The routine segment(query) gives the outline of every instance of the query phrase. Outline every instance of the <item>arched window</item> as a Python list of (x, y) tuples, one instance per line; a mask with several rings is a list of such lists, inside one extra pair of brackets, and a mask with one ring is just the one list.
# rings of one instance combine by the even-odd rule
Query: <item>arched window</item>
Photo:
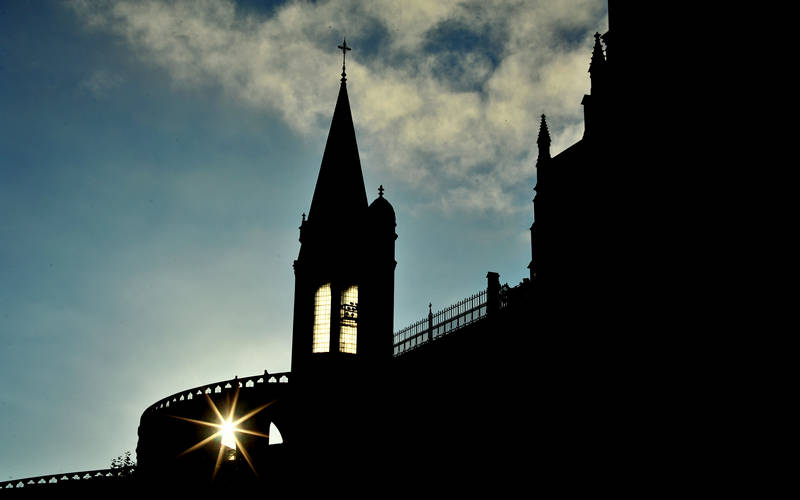
[(312, 353), (318, 353), (330, 352), (330, 324), (331, 302), (331, 287), (329, 283), (322, 286), (316, 291), (314, 299), (314, 317), (313, 338)]
[(353, 285), (343, 291), (341, 298), (341, 309), (340, 332), (339, 343), (341, 352), (355, 354), (357, 351), (357, 334), (358, 312), (358, 289), (357, 285)]

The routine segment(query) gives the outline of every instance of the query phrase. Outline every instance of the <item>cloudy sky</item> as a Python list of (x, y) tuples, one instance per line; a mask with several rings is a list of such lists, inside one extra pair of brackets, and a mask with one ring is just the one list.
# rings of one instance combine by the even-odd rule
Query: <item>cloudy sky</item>
[(547, 113), (556, 154), (583, 134), (580, 99), (589, 89), (588, 68), (594, 32), (608, 29), (605, 1), (266, 1), (58, 1), (0, 2), (0, 479), (107, 467), (113, 457), (135, 448), (138, 420), (143, 408), (170, 393), (216, 380), (289, 369), (294, 259), (301, 213), (308, 211), (339, 84), (342, 36), (353, 49), (348, 55), (348, 86), (368, 196), (373, 200), (381, 183), (398, 214), (395, 330), (425, 315), (429, 300), (437, 309), (484, 288), (486, 271), (499, 271), (502, 283), (517, 284), (527, 273), (539, 114)]

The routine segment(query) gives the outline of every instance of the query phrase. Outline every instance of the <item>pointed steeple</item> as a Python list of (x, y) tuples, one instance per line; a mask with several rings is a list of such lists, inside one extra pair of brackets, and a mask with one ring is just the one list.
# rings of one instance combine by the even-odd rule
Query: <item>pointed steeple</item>
[(545, 115), (542, 113), (541, 118), (539, 133), (537, 140), (537, 144), (539, 149), (539, 154), (537, 162), (537, 165), (545, 160), (550, 159), (550, 148), (551, 140), (547, 124)]
[(308, 221), (316, 224), (322, 221), (350, 220), (361, 215), (368, 205), (354, 127), (346, 85), (346, 80), (343, 76), (317, 181), (308, 216)]
[(601, 93), (605, 85), (606, 61), (601, 41), (601, 36), (599, 33), (595, 33), (595, 42), (590, 63), (589, 70), (591, 81), (591, 94), (596, 95), (599, 90)]

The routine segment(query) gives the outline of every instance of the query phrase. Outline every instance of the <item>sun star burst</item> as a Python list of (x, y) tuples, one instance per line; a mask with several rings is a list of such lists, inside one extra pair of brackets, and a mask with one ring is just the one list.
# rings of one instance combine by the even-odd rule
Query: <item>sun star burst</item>
[[(237, 388), (227, 418), (224, 417), (216, 405), (208, 394), (204, 394), (207, 401), (217, 417), (218, 422), (211, 422), (179, 416), (170, 415), (174, 418), (205, 426), (219, 429), (178, 455), (179, 457), (203, 447), (218, 437), (221, 437), (218, 454), (212, 476), (213, 480), (219, 471), (226, 449), (232, 452), (239, 450), (254, 474), (258, 475), (250, 456), (237, 437), (237, 434), (247, 434), (269, 439), (269, 434), (237, 427), (248, 420), (275, 402), (274, 400), (261, 406), (238, 418), (234, 418), (239, 395), (240, 388)], [(231, 454), (231, 460), (236, 456)]]

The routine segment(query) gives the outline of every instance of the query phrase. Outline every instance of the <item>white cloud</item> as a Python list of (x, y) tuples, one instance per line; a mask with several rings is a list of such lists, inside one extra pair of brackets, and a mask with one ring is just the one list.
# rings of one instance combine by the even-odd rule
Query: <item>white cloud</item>
[[(363, 158), (372, 170), (370, 175), (388, 185), (395, 182), (428, 195), (431, 205), (448, 210), (494, 210), (503, 213), (515, 210), (507, 195), (521, 183), (533, 183), (536, 136), (541, 112), (548, 115), (555, 153), (581, 136), (582, 121), (581, 95), (589, 90), (588, 69), (593, 33), (605, 29), (603, 0), (575, 0), (570, 2), (442, 1), (417, 0), (404, 2), (357, 0), (318, 2), (289, 1), (268, 18), (241, 14), (230, 1), (204, 0), (171, 2), (118, 0), (109, 3), (73, 2), (74, 7), (88, 25), (113, 32), (124, 39), (146, 61), (165, 70), (181, 86), (217, 85), (228, 95), (248, 105), (277, 111), (290, 127), (303, 134), (324, 136), (332, 109), (339, 61), (334, 50), (340, 34), (345, 33), (355, 48), (348, 61), (349, 90)], [(447, 21), (487, 39), (459, 55), (452, 82), (440, 71), (444, 58), (430, 53), (431, 35)], [(374, 22), (383, 26), (389, 37), (376, 58), (358, 57), (359, 33), (367, 33)], [(483, 47), (490, 47), (495, 65)]]

